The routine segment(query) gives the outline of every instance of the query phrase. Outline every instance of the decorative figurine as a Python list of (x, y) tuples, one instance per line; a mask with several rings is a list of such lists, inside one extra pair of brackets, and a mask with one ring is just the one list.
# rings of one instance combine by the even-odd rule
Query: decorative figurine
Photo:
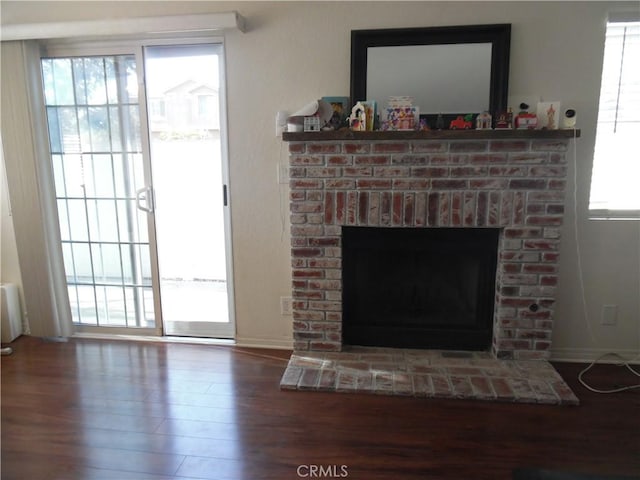
[(439, 113), (436, 120), (436, 129), (440, 130), (444, 129), (444, 118), (442, 114), (440, 113)]
[(506, 112), (500, 112), (496, 120), (495, 125), (495, 129), (513, 129), (513, 112), (510, 106)]
[(366, 109), (362, 102), (357, 102), (352, 109), (351, 114), (349, 118), (349, 126), (352, 131), (366, 131)]
[(458, 129), (471, 129), (473, 124), (472, 123), (473, 114), (469, 114), (465, 116), (459, 116), (455, 119), (450, 122), (449, 129), (453, 130)]
[(515, 121), (515, 125), (516, 129), (535, 129), (537, 125), (537, 115), (528, 111), (529, 105), (525, 103), (521, 103), (519, 106), (520, 110), (516, 116)]
[(492, 116), (487, 110), (477, 116), (476, 121), (476, 129), (481, 130), (488, 130), (492, 128)]
[(557, 129), (559, 124), (559, 120), (560, 102), (540, 102), (537, 106), (537, 122), (538, 120), (537, 128), (544, 129), (551, 129), (549, 130)]

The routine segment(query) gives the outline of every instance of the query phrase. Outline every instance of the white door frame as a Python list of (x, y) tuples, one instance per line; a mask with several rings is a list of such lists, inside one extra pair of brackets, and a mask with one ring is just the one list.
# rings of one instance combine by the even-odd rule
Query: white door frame
[[(140, 39), (86, 42), (53, 41), (45, 43), (45, 50), (41, 57), (57, 57), (132, 54), (136, 56), (139, 93), (141, 136), (146, 181), (152, 185), (149, 134), (147, 116), (147, 107), (146, 88), (144, 80), (144, 62), (143, 49), (148, 46), (177, 45), (217, 44), (222, 46), (222, 50), (220, 70), (222, 78), (220, 84), (220, 133), (222, 176), (226, 201), (223, 208), (226, 260), (228, 309), (229, 315), (229, 335), (220, 335), (225, 338), (235, 338), (235, 308), (231, 213), (228, 193), (229, 187), (229, 162), (226, 81), (226, 64), (224, 38), (219, 36), (194, 36), (187, 34)], [(156, 320), (155, 328), (99, 327), (74, 325), (74, 332), (122, 335), (163, 335), (161, 300), (159, 289), (159, 274), (154, 215), (149, 215), (148, 221), (151, 256), (151, 268), (153, 280), (154, 304)], [(57, 296), (65, 296), (60, 300), (69, 303), (67, 288), (57, 290)], [(54, 189), (53, 172), (49, 168), (47, 178), (43, 180)], [(62, 251), (59, 247), (55, 253), (62, 259)], [(42, 105), (40, 114), (44, 117), (45, 113)], [(51, 157), (49, 151), (48, 162)], [(53, 235), (58, 238), (57, 232)]]

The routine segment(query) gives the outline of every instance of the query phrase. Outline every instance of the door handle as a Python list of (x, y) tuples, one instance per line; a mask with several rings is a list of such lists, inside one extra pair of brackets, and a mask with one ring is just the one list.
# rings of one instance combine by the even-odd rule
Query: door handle
[(144, 187), (136, 191), (136, 207), (140, 210), (144, 211), (148, 213), (154, 213), (155, 201), (152, 187)]

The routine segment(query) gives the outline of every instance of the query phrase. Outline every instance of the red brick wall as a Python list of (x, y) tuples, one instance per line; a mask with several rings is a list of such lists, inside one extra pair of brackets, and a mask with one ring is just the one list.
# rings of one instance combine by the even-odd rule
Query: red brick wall
[(560, 229), (563, 219), (567, 169), (566, 156), (569, 140), (442, 140), (290, 142), (290, 207), (294, 312), (294, 348), (299, 351), (310, 350), (340, 351), (342, 347), (341, 250), (341, 225), (420, 228), (455, 227), (495, 227), (503, 229), (499, 247), (494, 324), (493, 353), (500, 358), (549, 358), (557, 277)]

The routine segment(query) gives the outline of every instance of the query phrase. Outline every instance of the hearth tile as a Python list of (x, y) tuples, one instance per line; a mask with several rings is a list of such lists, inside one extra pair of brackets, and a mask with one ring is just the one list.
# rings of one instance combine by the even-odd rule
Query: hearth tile
[(420, 363), (425, 362), (429, 363), (432, 358), (441, 358), (442, 352), (438, 350), (427, 350), (425, 351), (421, 350), (409, 349), (404, 351), (404, 355), (408, 362), (416, 362)]
[(424, 367), (431, 366), (432, 364), (431, 358), (423, 357), (407, 357), (405, 363), (409, 366), (410, 370), (413, 367)]
[(336, 389), (337, 373), (335, 369), (329, 368), (325, 368), (321, 370), (320, 377), (318, 384), (318, 388), (322, 390), (327, 390), (331, 391)]
[(340, 352), (327, 352), (323, 354), (325, 359), (332, 360), (338, 360), (342, 361), (351, 360), (359, 360), (361, 354), (357, 352), (353, 352), (346, 349)]
[(473, 398), (473, 389), (470, 382), (469, 377), (465, 376), (453, 375), (450, 378), (453, 390), (454, 397), (459, 398)]
[(559, 378), (559, 376), (553, 367), (548, 362), (534, 361), (513, 361), (509, 362), (505, 362), (503, 366), (509, 369), (514, 377), (517, 377), (531, 379), (536, 378), (538, 379)]
[(508, 382), (506, 378), (490, 378), (490, 382), (496, 394), (496, 398), (500, 400), (509, 400), (513, 401), (515, 399), (515, 395)]
[(573, 392), (563, 380), (559, 379), (557, 381), (551, 382), (551, 386), (560, 399), (563, 404), (570, 405), (578, 405), (579, 401)]
[(445, 375), (431, 375), (431, 379), (433, 387), (434, 397), (452, 398), (452, 393), (451, 386), (448, 377)]
[(461, 351), (443, 351), (439, 354), (441, 358), (456, 359), (463, 359), (468, 360), (473, 358), (473, 352)]
[(372, 370), (377, 371), (385, 371), (390, 372), (397, 371), (406, 372), (410, 370), (407, 365), (403, 363), (392, 362), (388, 362), (382, 363), (374, 362), (370, 364)]
[(445, 357), (439, 356), (441, 357), (435, 357), (430, 360), (433, 365), (456, 366), (460, 366), (464, 367), (470, 364), (471, 359), (467, 358), (461, 358)]
[(514, 375), (511, 370), (500, 366), (496, 366), (492, 367), (483, 368), (482, 370), (485, 376), (490, 377), (506, 378)]
[(393, 362), (393, 355), (386, 353), (375, 353), (362, 353), (360, 356), (360, 360), (364, 362), (372, 362), (370, 363), (379, 362), (387, 362), (385, 363)]
[(431, 377), (428, 375), (412, 374), (413, 380), (413, 388), (415, 396), (426, 396), (428, 397), (433, 396), (433, 387), (431, 381)]
[(521, 401), (525, 401), (537, 398), (527, 379), (521, 378), (510, 378), (508, 382), (515, 396), (515, 401), (519, 402)]
[(298, 382), (298, 388), (303, 389), (317, 389), (320, 377), (320, 370), (316, 368), (304, 368), (302, 374)]
[(375, 347), (355, 345), (344, 346), (343, 353), (367, 354), (368, 353), (384, 353), (393, 354), (397, 352), (397, 350), (393, 351), (389, 348), (385, 347)]
[(357, 383), (356, 374), (351, 371), (338, 371), (338, 376), (336, 386), (336, 391), (341, 392), (351, 392), (355, 391), (357, 387)]
[(481, 375), (482, 369), (477, 368), (473, 367), (463, 366), (447, 366), (445, 369), (447, 374), (452, 375)]
[(393, 372), (389, 371), (383, 372), (374, 372), (374, 382), (373, 387), (376, 393), (393, 395)]
[(473, 376), (469, 378), (473, 390), (474, 396), (483, 399), (489, 399), (496, 398), (496, 394), (493, 390), (490, 383), (489, 379), (485, 377), (481, 376)]
[(401, 395), (413, 395), (414, 391), (413, 387), (413, 383), (411, 375), (405, 373), (399, 372), (393, 372), (393, 390), (394, 394)]
[(298, 382), (302, 373), (303, 369), (299, 367), (289, 364), (285, 371), (282, 379), (280, 384), (281, 388), (290, 389), (296, 389), (298, 385)]
[(534, 392), (539, 403), (556, 404), (560, 401), (558, 397), (553, 390), (553, 389), (546, 381), (538, 379), (529, 379), (529, 384)]
[(325, 360), (322, 356), (302, 355), (296, 355), (291, 357), (290, 363), (293, 365), (303, 367), (312, 367), (316, 368), (327, 367), (332, 364), (332, 360)]
[(474, 358), (468, 361), (470, 366), (478, 367), (483, 369), (498, 368), (501, 364), (494, 358)]
[(373, 392), (374, 378), (373, 373), (367, 372), (365, 373), (359, 373), (356, 377), (356, 389), (359, 391), (366, 391)]
[(346, 361), (337, 363), (338, 368), (345, 369), (350, 369), (360, 371), (369, 371), (370, 367), (370, 364), (364, 361), (359, 360), (355, 361)]
[(408, 370), (410, 373), (419, 374), (445, 374), (447, 369), (444, 367), (426, 365), (409, 365)]
[(479, 352), (472, 352), (473, 354), (472, 362), (470, 363), (474, 364), (474, 362), (491, 361), (495, 361), (495, 357), (493, 357), (492, 353), (487, 351), (481, 351)]

